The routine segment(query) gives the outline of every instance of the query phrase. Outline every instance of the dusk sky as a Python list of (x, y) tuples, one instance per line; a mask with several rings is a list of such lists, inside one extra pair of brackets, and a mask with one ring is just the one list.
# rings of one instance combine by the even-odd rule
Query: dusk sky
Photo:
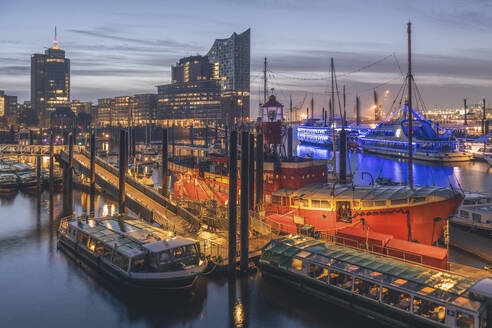
[[(406, 24), (410, 18), (413, 24), (414, 75), (427, 107), (444, 106), (460, 107), (465, 96), (472, 105), (485, 96), (492, 103), (492, 1), (430, 0), (399, 1), (395, 0), (311, 1), (239, 0), (205, 1), (136, 1), (0, 0), (0, 27), (3, 32), (0, 38), (0, 89), (19, 97), (19, 103), (29, 99), (30, 81), (30, 54), (42, 52), (52, 45), (54, 26), (58, 28), (59, 44), (71, 60), (71, 99), (97, 102), (97, 98), (156, 92), (156, 85), (170, 83), (170, 66), (183, 56), (206, 53), (216, 38), (224, 38), (251, 28), (252, 56), (251, 91), (253, 97), (251, 111), (255, 115), (262, 76), (263, 57), (268, 56), (271, 84), (280, 101), (287, 105), (289, 95), (293, 95), (294, 105), (300, 106), (305, 95), (304, 109), (313, 94), (316, 107), (327, 106), (330, 57), (334, 57), (340, 85), (346, 85), (350, 110), (356, 93), (360, 95), (365, 109), (372, 100), (372, 89), (378, 86), (381, 96), (387, 88), (391, 92), (385, 101), (386, 111), (401, 83), (401, 74), (392, 53), (396, 55), (404, 74), (407, 68), (406, 51)], [(357, 73), (346, 74), (386, 57), (381, 62)]]

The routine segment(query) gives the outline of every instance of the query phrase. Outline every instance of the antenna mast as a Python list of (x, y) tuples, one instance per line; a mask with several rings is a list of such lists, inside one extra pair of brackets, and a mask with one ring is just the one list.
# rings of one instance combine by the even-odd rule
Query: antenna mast
[(264, 105), (267, 101), (267, 57), (265, 57), (264, 62), (264, 72), (263, 70), (264, 76)]
[(409, 173), (408, 179), (410, 188), (413, 189), (413, 136), (412, 99), (412, 81), (413, 79), (411, 67), (411, 22), (408, 22), (407, 26), (408, 40), (408, 72), (407, 76), (408, 82), (408, 127), (409, 131), (408, 136), (408, 145), (409, 150), (408, 157), (408, 175)]

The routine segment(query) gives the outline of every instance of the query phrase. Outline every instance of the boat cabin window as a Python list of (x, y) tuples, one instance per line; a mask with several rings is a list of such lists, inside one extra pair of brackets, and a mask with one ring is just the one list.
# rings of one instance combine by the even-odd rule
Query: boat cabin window
[(330, 270), (330, 274), (329, 283), (332, 285), (348, 290), (352, 290), (352, 276), (347, 274), (342, 273), (335, 270)]
[(323, 208), (330, 208), (330, 202), (326, 200), (321, 200), (320, 207)]
[(309, 200), (307, 199), (300, 199), (301, 208), (302, 207), (308, 207), (309, 205)]
[(88, 241), (89, 238), (87, 234), (81, 231), (78, 235), (78, 243), (84, 245), (88, 247), (87, 245)]
[(103, 250), (104, 246), (103, 242), (102, 242), (98, 240), (96, 240), (95, 249), (96, 254), (101, 255), (103, 254)]
[(491, 202), (491, 199), (489, 198), (481, 198), (478, 200), (478, 204), (487, 204)]
[(159, 257), (159, 263), (161, 264), (165, 264), (170, 262), (172, 258), (171, 254), (169, 250), (162, 252)]
[(415, 203), (424, 202), (426, 199), (426, 197), (416, 197), (414, 198), (413, 199), (413, 203)]
[(406, 204), (408, 203), (408, 199), (406, 198), (402, 199), (395, 199), (391, 200), (391, 205), (397, 205)]
[(278, 204), (279, 206), (281, 202), (281, 198), (280, 196), (272, 195), (272, 203), (274, 204)]
[(282, 197), (282, 206), (287, 206), (288, 204), (287, 205), (288, 201), (288, 197)]
[(410, 310), (410, 295), (396, 290), (384, 287), (382, 289), (382, 302), (389, 305), (396, 307), (403, 310), (408, 311)]
[(460, 210), (460, 215), (465, 218), (468, 218), (469, 216), (469, 212), (462, 210)]
[(362, 201), (362, 206), (365, 207), (372, 207), (374, 206), (374, 202), (372, 201)]
[(481, 215), (476, 213), (472, 213), (472, 221), (475, 222), (480, 223), (481, 221)]
[(413, 304), (413, 309), (414, 313), (428, 319), (436, 321), (442, 323), (444, 323), (446, 311), (444, 306), (434, 302), (419, 298), (420, 297), (414, 297)]
[(299, 205), (299, 199), (297, 198), (291, 198), (291, 207), (298, 207)]
[(320, 204), (321, 204), (320, 200), (313, 200), (315, 199), (311, 200), (311, 207), (314, 208), (320, 208)]
[(474, 328), (474, 316), (470, 314), (465, 313), (458, 311), (457, 310), (456, 317), (456, 326), (460, 328)]
[(113, 256), (112, 260), (113, 264), (114, 264), (122, 269), (122, 270), (127, 271), (128, 269), (128, 264), (129, 260), (128, 257), (127, 257), (116, 251)]
[(292, 263), (291, 265), (292, 269), (299, 271), (302, 271), (303, 269), (303, 264), (302, 260), (295, 258), (292, 259)]
[(111, 260), (111, 259), (113, 252), (113, 248), (109, 247), (111, 246), (105, 245), (103, 249), (103, 257), (109, 260)]
[(133, 258), (132, 260), (131, 267), (131, 271), (134, 272), (141, 272), (145, 271), (145, 257), (143, 254), (141, 257)]
[(354, 292), (361, 295), (369, 298), (374, 300), (378, 300), (379, 298), (379, 290), (380, 288), (378, 284), (364, 280), (359, 278), (355, 278), (354, 281)]
[(375, 201), (375, 206), (386, 206), (386, 201), (384, 200), (377, 200), (379, 201)]
[(311, 277), (324, 282), (328, 282), (328, 269), (315, 264), (310, 263), (309, 266), (309, 274)]

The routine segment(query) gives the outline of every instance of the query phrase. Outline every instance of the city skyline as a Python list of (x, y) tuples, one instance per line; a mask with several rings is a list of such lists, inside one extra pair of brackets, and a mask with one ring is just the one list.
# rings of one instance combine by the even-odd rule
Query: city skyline
[[(492, 29), (489, 19), (492, 6), (482, 1), (463, 2), (456, 0), (451, 2), (432, 1), (424, 13), (419, 0), (412, 5), (401, 2), (379, 1), (371, 4), (355, 1), (342, 5), (307, 2), (303, 3), (271, 1), (244, 4), (237, 2), (216, 1), (205, 4), (194, 2), (170, 6), (152, 1), (140, 7), (124, 0), (108, 9), (90, 0), (82, 5), (69, 4), (62, 8), (60, 1), (52, 1), (33, 15), (25, 11), (30, 1), (2, 1), (0, 8), (1, 25), (10, 26), (9, 33), (0, 40), (0, 86), (10, 94), (17, 95), (20, 102), (29, 100), (29, 55), (52, 44), (54, 25), (58, 27), (60, 44), (72, 62), (72, 85), (71, 98), (95, 102), (99, 98), (156, 92), (156, 86), (170, 82), (170, 66), (180, 58), (197, 54), (205, 55), (214, 40), (251, 27), (251, 114), (255, 115), (261, 86), (263, 58), (268, 57), (270, 87), (275, 88), (278, 99), (287, 106), (289, 95), (293, 96), (295, 105), (299, 105), (307, 93), (308, 99), (314, 94), (317, 108), (328, 102), (329, 57), (334, 57), (340, 84), (347, 84), (350, 111), (355, 92), (360, 94), (363, 105), (372, 102), (372, 88), (387, 82), (377, 90), (383, 93), (386, 88), (395, 93), (401, 81), (399, 69), (392, 55), (394, 52), (403, 72), (406, 72), (406, 44), (405, 23), (410, 19), (414, 24), (414, 57), (415, 77), (428, 108), (438, 106), (459, 106), (465, 96), (472, 104), (491, 94), (492, 86), (488, 78), (492, 73), (491, 48), (479, 41)], [(357, 73), (345, 74), (379, 61), (374, 65)], [(19, 23), (20, 16), (30, 17)]]

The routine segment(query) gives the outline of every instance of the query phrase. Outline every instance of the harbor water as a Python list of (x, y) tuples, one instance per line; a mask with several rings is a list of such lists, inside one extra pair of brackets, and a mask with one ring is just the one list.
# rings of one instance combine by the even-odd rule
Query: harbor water
[[(237, 327), (370, 327), (366, 318), (360, 317), (264, 278), (259, 272), (230, 283), (226, 277), (221, 278), (206, 276), (200, 277), (192, 294), (172, 294), (168, 292), (140, 293), (125, 291), (82, 264), (78, 263), (57, 248), (56, 241), (56, 231), (62, 209), (62, 193), (53, 194), (51, 204), (49, 194), (45, 190), (40, 196), (20, 191), (13, 195), (0, 196), (0, 291), (0, 327)], [(492, 183), (491, 170), (488, 164), (480, 162), (443, 165), (415, 162), (414, 166), (415, 184), (453, 186), (476, 191), (488, 191)], [(356, 182), (368, 184), (371, 178), (361, 178), (361, 172), (369, 172), (375, 178), (379, 176), (405, 182), (408, 167), (406, 162), (358, 153), (351, 153), (348, 159)], [(450, 260), (478, 267), (487, 264), (452, 248)], [(115, 201), (98, 194), (95, 211), (99, 214), (108, 214), (116, 209)], [(88, 209), (88, 195), (80, 191), (74, 191), (74, 209), (80, 214)], [(321, 158), (329, 156), (325, 150), (309, 147), (299, 146), (296, 153)]]

